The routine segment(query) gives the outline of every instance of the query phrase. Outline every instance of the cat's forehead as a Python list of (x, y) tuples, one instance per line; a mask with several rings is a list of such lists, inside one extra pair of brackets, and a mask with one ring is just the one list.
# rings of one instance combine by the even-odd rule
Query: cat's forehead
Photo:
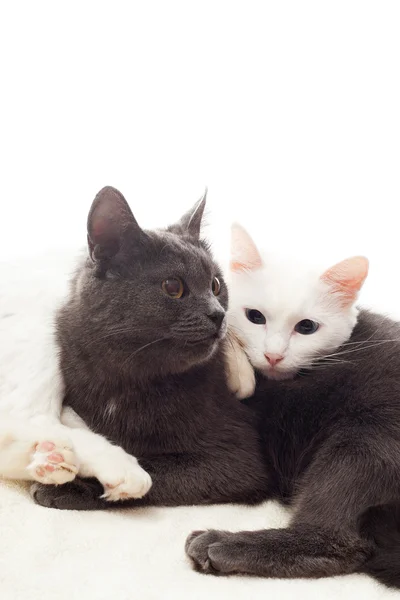
[(313, 272), (282, 263), (276, 265), (271, 264), (256, 271), (245, 274), (241, 277), (241, 282), (236, 281), (234, 287), (238, 292), (239, 300), (249, 308), (251, 304), (270, 318), (282, 323), (299, 318), (312, 318), (312, 314), (316, 309), (320, 295), (319, 277)]
[(308, 312), (314, 309), (316, 300), (316, 290), (315, 281), (304, 275), (297, 274), (296, 276), (276, 278), (275, 281), (269, 279), (265, 281), (264, 292), (264, 298), (265, 308), (271, 317), (279, 319), (283, 322), (292, 318), (307, 318), (311, 318)]
[(175, 266), (181, 269), (187, 269), (193, 272), (209, 272), (215, 270), (216, 266), (212, 256), (206, 244), (201, 241), (194, 241), (188, 238), (169, 231), (161, 230), (149, 232), (152, 240), (152, 255), (156, 262), (170, 265), (172, 269)]

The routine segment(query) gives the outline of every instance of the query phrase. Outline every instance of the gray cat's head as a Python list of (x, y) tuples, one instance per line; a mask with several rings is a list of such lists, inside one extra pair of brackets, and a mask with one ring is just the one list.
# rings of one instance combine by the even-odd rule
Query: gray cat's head
[(225, 312), (228, 300), (226, 287), (219, 268), (214, 261), (206, 244), (200, 240), (200, 229), (205, 203), (205, 196), (176, 224), (160, 231), (146, 231), (140, 228), (122, 194), (113, 188), (106, 187), (96, 196), (88, 216), (88, 244), (90, 257), (75, 279), (70, 300), (60, 317), (60, 330), (68, 331), (80, 340), (79, 346), (92, 355), (111, 360), (117, 368), (121, 366), (133, 373), (139, 370), (145, 377), (185, 371), (191, 367), (208, 359), (213, 355), (226, 331)]

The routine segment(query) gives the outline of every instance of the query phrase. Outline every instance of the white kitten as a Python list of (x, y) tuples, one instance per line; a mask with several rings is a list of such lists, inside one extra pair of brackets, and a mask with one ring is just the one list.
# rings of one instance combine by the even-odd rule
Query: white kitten
[(349, 338), (357, 320), (357, 310), (355, 306), (357, 295), (368, 273), (368, 260), (363, 257), (350, 258), (321, 273), (307, 271), (293, 264), (277, 263), (263, 259), (249, 234), (239, 225), (233, 225), (232, 230), (232, 240), (230, 274), (230, 306), (228, 316), (232, 342), (227, 349), (229, 386), (241, 398), (248, 397), (254, 392), (255, 382), (253, 367), (268, 378), (278, 380), (293, 378), (301, 369), (310, 368), (317, 358), (332, 353)]
[(105, 487), (104, 497), (112, 501), (128, 498), (142, 497), (151, 487), (151, 478), (139, 465), (136, 459), (128, 454), (121, 448), (113, 445), (103, 437), (90, 431), (74, 411), (67, 408), (62, 411), (63, 386), (58, 363), (58, 351), (54, 337), (54, 321), (57, 308), (67, 293), (67, 283), (76, 263), (72, 256), (54, 256), (13, 264), (0, 264), (0, 279), (2, 287), (0, 293), (0, 476), (13, 479), (33, 480), (48, 484), (60, 484), (73, 480), (77, 473), (85, 477), (96, 477)]

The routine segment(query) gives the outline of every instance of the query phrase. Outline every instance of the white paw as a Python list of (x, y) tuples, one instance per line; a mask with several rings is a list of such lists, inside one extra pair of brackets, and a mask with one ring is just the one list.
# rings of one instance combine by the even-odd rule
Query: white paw
[(228, 387), (240, 401), (253, 395), (256, 385), (256, 378), (254, 374), (254, 370), (244, 349), (242, 344), (234, 333), (231, 330), (228, 335), (228, 342), (225, 349), (225, 364)]
[(252, 396), (255, 390), (256, 383), (254, 370), (246, 354), (239, 344), (232, 340), (232, 343), (227, 347), (226, 358), (227, 384), (230, 390), (240, 399), (244, 399)]
[(105, 490), (102, 497), (109, 501), (118, 501), (133, 498), (141, 498), (150, 490), (152, 483), (150, 475), (145, 470), (141, 468), (136, 459), (121, 450), (109, 464), (102, 467), (101, 473), (96, 476), (103, 485)]
[(256, 385), (255, 375), (253, 368), (249, 365), (250, 369), (242, 370), (239, 374), (236, 381), (236, 389), (233, 390), (237, 398), (241, 400), (247, 398), (251, 397), (254, 393)]
[(67, 443), (59, 441), (49, 441), (38, 442), (35, 446), (31, 462), (26, 469), (34, 480), (44, 484), (54, 484), (59, 485), (73, 480), (78, 472), (78, 466), (75, 454), (71, 448)]

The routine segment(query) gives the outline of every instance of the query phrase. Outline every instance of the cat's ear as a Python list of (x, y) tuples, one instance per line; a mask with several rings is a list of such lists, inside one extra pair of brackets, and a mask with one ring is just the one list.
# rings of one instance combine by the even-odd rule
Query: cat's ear
[(145, 235), (137, 223), (127, 202), (121, 193), (111, 186), (106, 186), (98, 193), (93, 202), (88, 216), (87, 229), (87, 236), (90, 255), (93, 260), (105, 260), (110, 259), (120, 251), (128, 241), (134, 241), (134, 239)]
[(260, 268), (263, 264), (261, 256), (254, 241), (245, 229), (241, 225), (234, 223), (231, 229), (231, 250), (230, 269), (234, 272), (251, 271)]
[(343, 306), (345, 307), (353, 304), (368, 274), (369, 264), (367, 257), (357, 256), (345, 260), (335, 265), (326, 271), (321, 277), (322, 281), (330, 286), (332, 292), (339, 295)]
[(193, 208), (183, 215), (183, 217), (175, 224), (169, 227), (168, 230), (178, 233), (182, 235), (186, 235), (195, 240), (199, 240), (203, 216), (206, 204), (207, 192), (207, 187), (203, 195), (196, 203)]

